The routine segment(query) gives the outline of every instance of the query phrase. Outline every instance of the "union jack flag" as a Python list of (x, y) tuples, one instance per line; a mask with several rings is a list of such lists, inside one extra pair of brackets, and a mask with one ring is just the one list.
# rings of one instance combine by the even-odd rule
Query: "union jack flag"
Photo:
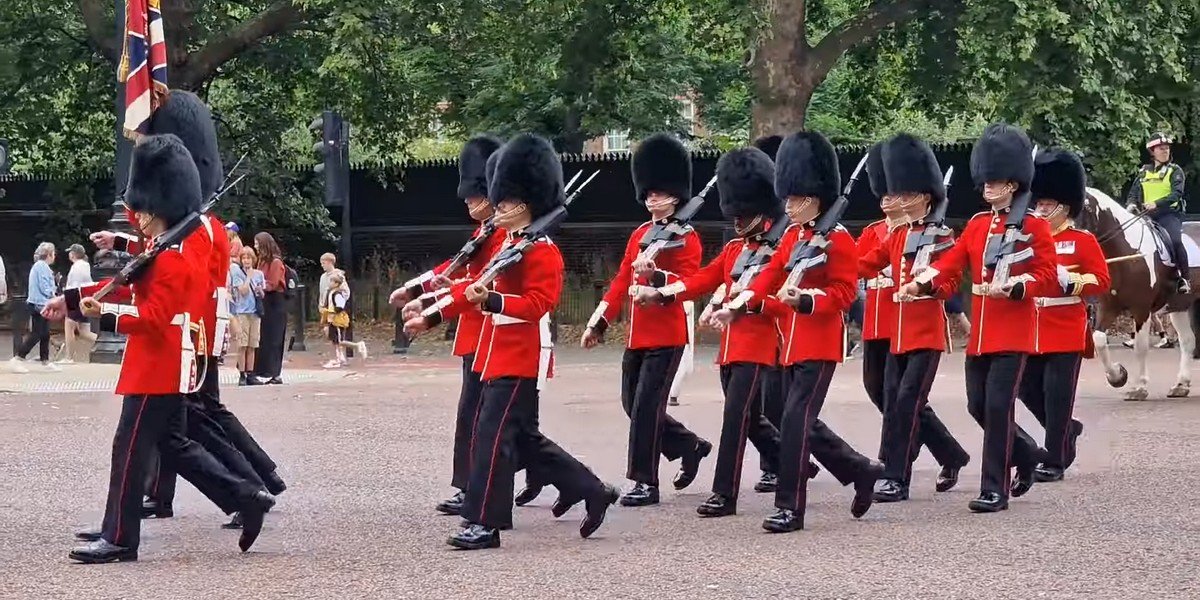
[(119, 81), (125, 84), (125, 104), (124, 132), (127, 137), (132, 137), (134, 133), (145, 133), (151, 116), (167, 96), (167, 56), (161, 9), (161, 0), (126, 0), (126, 18), (124, 47), (118, 75)]

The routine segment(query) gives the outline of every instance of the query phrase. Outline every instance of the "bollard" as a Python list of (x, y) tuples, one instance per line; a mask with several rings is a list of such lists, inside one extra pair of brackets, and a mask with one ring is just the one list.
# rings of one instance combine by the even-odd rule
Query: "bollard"
[(395, 326), (395, 330), (393, 342), (393, 354), (407, 355), (411, 341), (403, 330), (403, 321), (400, 309), (395, 309), (393, 318)]
[(28, 305), (26, 301), (27, 296), (18, 294), (14, 294), (9, 296), (8, 302), (10, 307), (10, 318), (12, 337), (12, 353), (15, 357), (19, 347), (25, 335), (29, 329), (29, 322)]
[(303, 284), (298, 284), (296, 288), (296, 293), (294, 299), (295, 305), (293, 308), (293, 335), (292, 342), (289, 349), (293, 351), (306, 351), (305, 328), (307, 320), (308, 294), (308, 288)]

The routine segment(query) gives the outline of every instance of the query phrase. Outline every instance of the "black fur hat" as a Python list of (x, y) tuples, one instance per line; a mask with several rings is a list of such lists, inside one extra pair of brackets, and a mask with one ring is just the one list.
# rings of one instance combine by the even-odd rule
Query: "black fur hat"
[(526, 203), (534, 218), (542, 216), (565, 202), (563, 175), (561, 161), (550, 142), (543, 138), (532, 134), (520, 134), (505, 144), (496, 164), (494, 175), (489, 184), (489, 198), (494, 205), (506, 199), (518, 200)]
[(872, 193), (876, 198), (881, 199), (888, 193), (887, 180), (882, 156), (883, 142), (874, 144), (868, 151), (867, 162), (865, 168), (867, 173), (870, 187)]
[(1075, 218), (1082, 209), (1086, 192), (1086, 174), (1083, 164), (1075, 153), (1058, 148), (1040, 152), (1035, 161), (1035, 173), (1032, 181), (1031, 190), (1033, 200), (1048, 199), (1056, 200), (1068, 208), (1068, 217)]
[(497, 164), (500, 156), (504, 149), (503, 144), (487, 158), (485, 165), (485, 179), (484, 196), (488, 196), (491, 181), (493, 180)]
[(211, 110), (201, 99), (191, 92), (175, 90), (171, 92), (166, 100), (153, 114), (150, 121), (148, 133), (152, 135), (172, 134), (178, 137), (190, 153), (196, 165), (200, 177), (202, 198), (208, 199), (217, 191), (223, 181), (224, 177), (215, 123)]
[(458, 197), (463, 200), (473, 197), (486, 197), (488, 192), (486, 166), (489, 159), (502, 144), (500, 140), (492, 136), (481, 135), (472, 138), (466, 142), (459, 155), (459, 182), (457, 190)]
[(981, 188), (986, 182), (1009, 180), (1018, 182), (1018, 192), (1028, 191), (1034, 174), (1034, 169), (1032, 153), (1033, 144), (1022, 129), (1002, 123), (989, 125), (972, 150), (970, 161), (972, 177), (976, 186)]
[(934, 204), (942, 201), (946, 195), (942, 172), (934, 153), (927, 143), (907, 133), (901, 133), (884, 142), (882, 149), (882, 160), (886, 176), (886, 185), (889, 194), (917, 193), (931, 193)]
[(814, 196), (819, 199), (822, 212), (828, 208), (839, 196), (841, 184), (837, 155), (832, 145), (821, 133), (802, 131), (788, 136), (782, 142), (776, 158), (776, 169), (775, 188), (777, 197), (785, 199), (791, 196)]
[(692, 167), (690, 154), (684, 145), (673, 134), (659, 133), (650, 136), (640, 142), (632, 153), (631, 164), (632, 175), (638, 202), (644, 204), (649, 193), (655, 191), (666, 193), (684, 203), (691, 198)]
[(753, 141), (752, 145), (767, 154), (770, 159), (774, 161), (777, 155), (780, 146), (784, 138), (779, 135), (770, 135), (761, 137)]
[(200, 177), (192, 156), (180, 138), (172, 134), (144, 136), (132, 149), (130, 173), (124, 203), (132, 210), (151, 214), (163, 220), (169, 227), (177, 223), (189, 214), (201, 210), (202, 199)]
[(732, 150), (723, 155), (719, 160), (716, 167), (717, 181), (721, 210), (725, 217), (732, 219), (738, 217), (752, 217), (758, 215), (777, 216), (783, 213), (783, 203), (775, 194), (774, 186), (775, 174), (775, 167), (767, 154), (758, 148), (749, 147)]

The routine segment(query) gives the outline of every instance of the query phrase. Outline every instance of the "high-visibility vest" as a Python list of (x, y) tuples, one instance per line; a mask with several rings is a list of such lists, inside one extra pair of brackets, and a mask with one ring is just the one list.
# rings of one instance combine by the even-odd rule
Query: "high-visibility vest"
[[(1156, 170), (1143, 168), (1140, 183), (1143, 193), (1143, 202), (1145, 206), (1150, 206), (1171, 194), (1171, 178), (1177, 166), (1170, 163)], [(1180, 209), (1180, 199), (1171, 204), (1171, 208)]]

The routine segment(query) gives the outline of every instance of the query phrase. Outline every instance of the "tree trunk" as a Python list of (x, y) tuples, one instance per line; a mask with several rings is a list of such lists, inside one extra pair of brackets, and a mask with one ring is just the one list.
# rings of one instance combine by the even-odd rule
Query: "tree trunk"
[(585, 135), (582, 131), (582, 118), (579, 109), (572, 107), (566, 114), (562, 127), (561, 133), (552, 139), (556, 150), (561, 153), (582, 153), (586, 139)]

